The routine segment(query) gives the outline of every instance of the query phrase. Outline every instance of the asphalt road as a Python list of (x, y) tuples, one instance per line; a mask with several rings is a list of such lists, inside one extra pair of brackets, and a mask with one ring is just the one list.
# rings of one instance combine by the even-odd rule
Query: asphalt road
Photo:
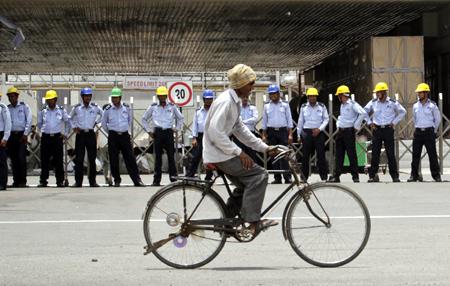
[[(227, 243), (216, 259), (202, 268), (194, 270), (175, 270), (163, 264), (152, 255), (142, 255), (145, 242), (140, 219), (147, 201), (157, 189), (125, 187), (120, 188), (76, 189), (67, 188), (63, 190), (54, 188), (38, 189), (32, 188), (0, 192), (0, 285), (211, 285), (450, 285), (450, 183), (404, 183), (352, 184), (347, 179), (344, 184), (356, 190), (368, 205), (372, 218), (372, 233), (367, 247), (357, 259), (343, 267), (331, 269), (317, 268), (306, 263), (294, 253), (288, 242), (284, 240), (279, 225), (262, 234), (254, 241), (247, 244)], [(281, 191), (281, 187), (272, 185), (267, 189), (266, 202), (274, 198)], [(269, 216), (280, 217), (284, 208), (280, 206)], [(381, 180), (390, 181), (384, 175)], [(218, 190), (223, 194), (223, 186)], [(450, 179), (447, 174), (444, 179)]]

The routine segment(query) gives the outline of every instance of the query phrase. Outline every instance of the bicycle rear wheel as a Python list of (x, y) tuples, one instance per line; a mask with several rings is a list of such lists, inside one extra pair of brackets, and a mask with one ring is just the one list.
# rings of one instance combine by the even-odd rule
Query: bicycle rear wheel
[[(184, 222), (191, 217), (191, 220), (214, 219), (221, 219), (226, 218), (225, 206), (222, 199), (212, 190), (206, 190), (196, 185), (178, 183), (158, 192), (150, 201), (144, 216), (144, 234), (148, 246), (152, 247), (154, 243), (168, 238), (172, 234), (179, 233)], [(200, 267), (206, 264), (216, 257), (222, 249), (226, 241), (226, 236), (225, 232), (205, 230), (196, 230), (186, 236), (179, 234), (175, 238), (170, 240), (162, 246), (152, 252), (162, 262), (172, 267), (188, 269)]]
[(316, 184), (309, 187), (310, 191), (305, 190), (300, 194), (294, 200), (287, 211), (286, 224), (287, 236), (291, 246), (300, 257), (310, 264), (321, 267), (337, 267), (348, 263), (357, 257), (365, 247), (369, 238), (371, 226), (370, 216), (367, 207), (359, 196), (350, 189), (340, 185), (332, 184)]

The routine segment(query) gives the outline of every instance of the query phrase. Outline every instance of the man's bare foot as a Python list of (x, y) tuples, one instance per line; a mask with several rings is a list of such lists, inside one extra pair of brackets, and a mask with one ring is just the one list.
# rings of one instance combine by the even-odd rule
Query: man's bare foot
[(259, 233), (259, 232), (264, 231), (269, 228), (269, 227), (278, 225), (278, 222), (274, 220), (268, 219), (264, 219), (256, 222), (251, 222), (248, 228), (250, 232), (254, 235), (260, 234)]

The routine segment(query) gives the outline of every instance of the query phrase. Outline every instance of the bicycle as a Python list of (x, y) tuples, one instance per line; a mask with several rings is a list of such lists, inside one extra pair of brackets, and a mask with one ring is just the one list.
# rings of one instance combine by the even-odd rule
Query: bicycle
[[(178, 177), (179, 182), (173, 183), (159, 190), (148, 202), (143, 217), (145, 238), (147, 243), (145, 254), (153, 253), (160, 261), (173, 268), (190, 269), (200, 267), (212, 261), (221, 251), (230, 236), (240, 242), (250, 242), (260, 233), (251, 233), (238, 213), (235, 217), (220, 195), (211, 188), (218, 178), (222, 178), (231, 201), (235, 199), (224, 173), (216, 170), (212, 181), (204, 181), (194, 178)], [(295, 151), (284, 146), (277, 146), (279, 153), (273, 160), (287, 158), (294, 181), (260, 214), (262, 218), (284, 198), (289, 192), (297, 187), (297, 190), (287, 203), (284, 210), (281, 223), (283, 235), (297, 254), (308, 263), (321, 267), (337, 267), (347, 264), (360, 254), (368, 242), (371, 226), (369, 211), (361, 198), (352, 190), (342, 185), (325, 183), (307, 184), (295, 159)]]

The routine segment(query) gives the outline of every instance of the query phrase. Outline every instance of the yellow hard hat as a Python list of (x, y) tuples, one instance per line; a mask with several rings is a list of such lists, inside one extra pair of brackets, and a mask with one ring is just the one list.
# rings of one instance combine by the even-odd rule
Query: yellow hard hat
[(318, 90), (315, 88), (308, 88), (306, 94), (306, 96), (318, 96), (319, 94), (318, 95)]
[(7, 91), (7, 94), (19, 94), (18, 89), (14, 87), (10, 87)]
[(388, 87), (388, 85), (384, 82), (381, 82), (377, 83), (373, 92), (385, 91), (389, 90)]
[(44, 98), (45, 100), (49, 100), (52, 99), (57, 98), (57, 94), (55, 90), (48, 90), (46, 93), (45, 97)]
[(0, 96), (1, 98), (2, 94), (0, 91)]
[(419, 92), (430, 92), (430, 88), (428, 84), (424, 83), (420, 83), (419, 85), (418, 83), (417, 89), (414, 91), (418, 93)]
[(349, 87), (345, 85), (342, 85), (338, 87), (335, 95), (344, 94), (349, 94), (350, 92)]
[(156, 95), (166, 95), (167, 97), (168, 93), (168, 89), (165, 86), (161, 86), (157, 88), (156, 91)]

